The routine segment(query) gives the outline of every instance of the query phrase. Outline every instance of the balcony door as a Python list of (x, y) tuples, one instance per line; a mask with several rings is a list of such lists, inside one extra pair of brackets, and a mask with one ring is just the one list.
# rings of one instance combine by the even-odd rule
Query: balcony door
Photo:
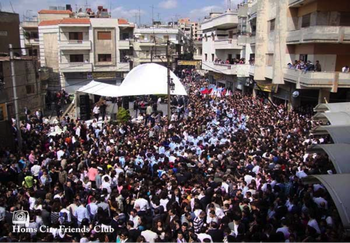
[(83, 39), (83, 33), (81, 32), (69, 32), (69, 41), (74, 42), (81, 42)]
[(233, 39), (233, 31), (229, 31), (228, 35), (229, 39)]

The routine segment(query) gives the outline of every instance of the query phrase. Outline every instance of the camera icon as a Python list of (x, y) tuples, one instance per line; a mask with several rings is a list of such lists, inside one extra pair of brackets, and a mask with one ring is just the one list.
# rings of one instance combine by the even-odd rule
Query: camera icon
[(13, 224), (18, 225), (25, 225), (25, 227), (29, 227), (29, 220), (30, 220), (29, 216), (29, 212), (24, 210), (17, 210), (19, 211), (14, 211), (13, 214), (12, 220)]

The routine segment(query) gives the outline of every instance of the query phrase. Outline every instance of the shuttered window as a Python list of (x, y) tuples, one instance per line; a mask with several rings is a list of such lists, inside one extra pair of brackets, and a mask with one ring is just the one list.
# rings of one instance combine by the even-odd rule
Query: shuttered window
[(302, 28), (305, 28), (310, 26), (311, 24), (311, 14), (307, 14), (307, 15), (302, 16)]
[(98, 40), (111, 40), (111, 32), (109, 31), (99, 31), (98, 34)]
[(83, 54), (72, 54), (74, 55), (70, 55), (70, 62), (83, 62), (84, 56)]
[(111, 54), (98, 54), (98, 62), (111, 62)]
[(81, 32), (69, 32), (69, 40), (83, 40), (83, 33)]

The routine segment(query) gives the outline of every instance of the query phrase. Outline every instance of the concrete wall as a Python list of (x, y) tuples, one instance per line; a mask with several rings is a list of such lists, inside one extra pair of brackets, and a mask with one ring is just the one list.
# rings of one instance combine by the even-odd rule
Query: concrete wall
[(60, 59), (60, 63), (70, 63), (70, 55), (77, 54), (83, 54), (84, 56), (84, 63), (86, 59), (87, 60), (90, 62), (90, 52), (86, 50), (73, 50), (75, 51), (68, 50), (70, 51), (66, 50), (68, 51), (61, 51)]
[(69, 18), (70, 16), (70, 14), (38, 14), (38, 18), (39, 22), (46, 20), (56, 20), (65, 18)]
[[(19, 22), (19, 15), (14, 13), (0, 12), (0, 54), (1, 52), (5, 53), (9, 53), (9, 44), (13, 44), (13, 48), (18, 48), (20, 47), (20, 43)], [(15, 50), (14, 52), (21, 54), (21, 50)]]
[(51, 67), (54, 71), (58, 71), (59, 67), (58, 47), (57, 34), (58, 33), (45, 33), (44, 35), (43, 33), (44, 47), (44, 58), (45, 62), (44, 66)]
[[(15, 68), (17, 93), (20, 116), (24, 116), (24, 107), (28, 107), (33, 113), (37, 109), (41, 108), (41, 100), (40, 80), (36, 78), (36, 72), (38, 65), (35, 61), (23, 60), (15, 60)], [(0, 103), (7, 103), (9, 108), (8, 113), (8, 118), (15, 117), (14, 106), (13, 85), (11, 74), (11, 67), (9, 61), (4, 61), (3, 66), (4, 77), (5, 84), (3, 88), (6, 94), (5, 98), (4, 96), (0, 97)]]
[[(93, 29), (94, 37), (94, 63), (96, 66), (101, 65), (116, 65), (117, 61), (116, 50), (116, 28), (95, 28)], [(98, 37), (98, 32), (101, 31), (110, 31), (111, 33), (111, 40), (99, 40)], [(98, 54), (111, 54), (111, 62), (98, 62)]]

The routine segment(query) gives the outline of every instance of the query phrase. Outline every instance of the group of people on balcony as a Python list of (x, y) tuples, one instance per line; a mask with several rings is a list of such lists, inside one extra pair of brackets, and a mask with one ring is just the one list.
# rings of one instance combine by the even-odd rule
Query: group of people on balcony
[(245, 64), (246, 62), (245, 63), (245, 58), (238, 59), (236, 58), (232, 59), (231, 57), (231, 59), (227, 58), (226, 61), (222, 60), (223, 59), (216, 58), (214, 62), (216, 64), (229, 64), (233, 65), (240, 64)]
[(288, 68), (290, 69), (301, 70), (306, 73), (307, 72), (309, 71), (320, 72), (322, 71), (322, 69), (321, 65), (318, 60), (317, 60), (315, 64), (311, 61), (309, 60), (306, 62), (305, 62), (302, 60), (294, 60), (296, 61), (292, 64), (293, 63), (288, 63)]

